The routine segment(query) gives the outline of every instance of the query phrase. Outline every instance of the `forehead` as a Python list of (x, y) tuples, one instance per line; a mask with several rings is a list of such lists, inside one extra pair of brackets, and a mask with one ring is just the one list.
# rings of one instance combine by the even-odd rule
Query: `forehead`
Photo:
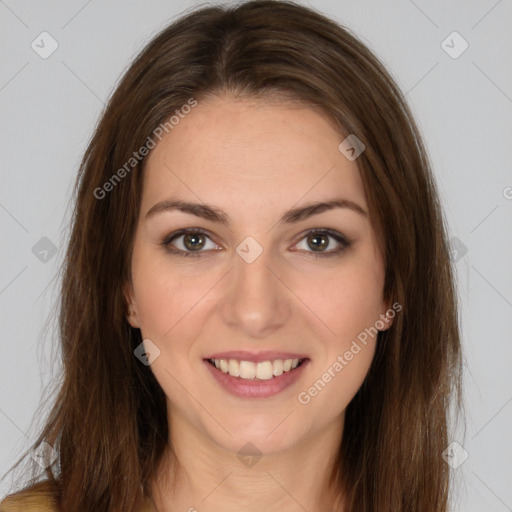
[(319, 110), (295, 103), (215, 97), (201, 102), (187, 114), (165, 135), (148, 156), (145, 168), (143, 207), (151, 207), (149, 203), (164, 199), (169, 195), (206, 200), (210, 203), (243, 202), (248, 206), (255, 202), (273, 204), (294, 204), (302, 200), (312, 200), (343, 196), (365, 205), (365, 197), (356, 162), (349, 161), (337, 148), (344, 137)]

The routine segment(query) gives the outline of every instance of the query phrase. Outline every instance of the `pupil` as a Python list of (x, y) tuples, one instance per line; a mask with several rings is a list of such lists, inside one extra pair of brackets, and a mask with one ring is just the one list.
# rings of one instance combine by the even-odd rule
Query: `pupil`
[(194, 249), (201, 248), (204, 244), (204, 239), (202, 235), (200, 234), (186, 234), (184, 238), (184, 242), (187, 249), (196, 250)]
[(328, 245), (328, 240), (326, 235), (322, 235), (314, 234), (315, 235), (310, 235), (310, 237), (308, 237), (308, 243), (313, 241), (313, 244), (315, 244), (319, 243), (319, 245), (315, 245), (310, 245), (311, 248), (316, 251), (320, 250), (324, 248)]

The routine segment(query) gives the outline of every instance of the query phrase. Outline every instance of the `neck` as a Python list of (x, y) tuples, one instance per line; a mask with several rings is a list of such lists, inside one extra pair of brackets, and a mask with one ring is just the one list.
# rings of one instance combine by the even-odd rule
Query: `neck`
[(332, 504), (340, 500), (339, 491), (329, 486), (330, 477), (337, 463), (344, 417), (338, 418), (321, 431), (316, 432), (285, 451), (243, 456), (223, 447), (175, 415), (172, 421), (170, 417), (170, 445), (174, 448), (165, 455), (152, 486), (153, 499), (158, 512), (188, 511), (211, 512), (221, 510), (225, 512), (238, 512), (242, 509), (248, 512), (266, 511), (293, 512), (318, 512), (332, 509)]

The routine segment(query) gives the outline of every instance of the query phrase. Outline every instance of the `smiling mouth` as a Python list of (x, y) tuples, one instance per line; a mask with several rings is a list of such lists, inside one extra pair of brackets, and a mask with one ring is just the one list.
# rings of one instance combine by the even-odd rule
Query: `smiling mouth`
[(270, 360), (254, 363), (256, 362), (232, 359), (207, 359), (208, 362), (218, 370), (231, 376), (243, 380), (270, 380), (293, 371), (302, 365), (308, 359), (304, 358), (302, 359), (280, 359)]

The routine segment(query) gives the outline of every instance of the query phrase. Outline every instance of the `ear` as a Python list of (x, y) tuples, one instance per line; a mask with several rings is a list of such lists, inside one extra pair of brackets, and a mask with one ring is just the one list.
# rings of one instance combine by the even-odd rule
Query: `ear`
[(136, 328), (140, 328), (140, 322), (137, 308), (136, 303), (134, 297), (134, 293), (133, 288), (130, 282), (126, 282), (123, 286), (123, 293), (127, 306), (126, 318), (128, 322), (132, 327)]
[(402, 306), (397, 302), (391, 304), (390, 300), (384, 302), (383, 306), (385, 309), (381, 313), (379, 319), (376, 323), (376, 325), (379, 331), (385, 331), (389, 329), (393, 324), (394, 318), (397, 312), (401, 310)]

